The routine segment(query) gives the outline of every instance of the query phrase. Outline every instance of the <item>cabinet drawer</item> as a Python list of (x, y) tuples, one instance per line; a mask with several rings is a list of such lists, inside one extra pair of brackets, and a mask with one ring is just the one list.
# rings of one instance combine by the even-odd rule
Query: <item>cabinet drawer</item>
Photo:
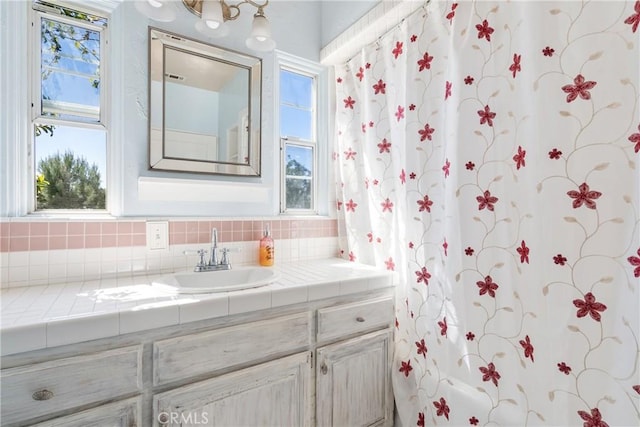
[(311, 427), (312, 409), (311, 399), (313, 390), (310, 351), (303, 352), (180, 387), (153, 396), (153, 426), (175, 427), (188, 425), (261, 427), (266, 426), (284, 426)]
[(128, 427), (141, 427), (141, 398), (138, 397), (99, 406), (98, 407), (50, 420), (31, 426), (32, 427), (105, 427), (109, 426)]
[(304, 312), (288, 316), (245, 324), (186, 336), (157, 341), (153, 344), (154, 386), (185, 379), (260, 360), (264, 360), (308, 348), (310, 344), (310, 312)]
[(47, 362), (2, 370), (0, 378), (2, 394), (1, 411), (3, 424), (35, 418), (46, 414), (59, 412), (84, 405), (111, 399), (140, 390), (142, 385), (141, 368), (141, 346), (134, 346), (104, 352), (55, 360)]
[(392, 297), (384, 297), (355, 303), (320, 309), (318, 311), (317, 342), (323, 342), (360, 332), (368, 331), (377, 328), (385, 327), (392, 323), (394, 316), (393, 307), (394, 305)]

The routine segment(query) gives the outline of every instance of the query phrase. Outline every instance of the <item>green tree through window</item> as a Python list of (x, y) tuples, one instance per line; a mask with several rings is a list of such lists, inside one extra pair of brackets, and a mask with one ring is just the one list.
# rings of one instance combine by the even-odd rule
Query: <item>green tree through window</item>
[(44, 185), (38, 195), (40, 208), (45, 209), (102, 209), (105, 205), (105, 189), (100, 187), (100, 174), (96, 165), (89, 166), (88, 162), (83, 158), (77, 158), (73, 152), (68, 151), (63, 154), (57, 154), (40, 161), (38, 168), (39, 176), (42, 176), (49, 185)]
[(316, 205), (316, 190), (317, 172), (316, 149), (317, 145), (316, 134), (316, 77), (312, 74), (281, 68), (279, 77), (280, 89), (279, 97), (280, 109), (280, 123), (282, 171), (282, 193), (281, 208), (282, 212), (309, 214), (315, 213)]
[[(106, 19), (81, 11), (70, 9), (51, 2), (34, 1), (37, 20), (34, 26), (37, 30), (40, 55), (39, 66), (34, 71), (40, 74), (40, 102), (36, 105), (38, 117), (34, 121), (36, 175), (35, 180), (36, 209), (106, 209), (105, 173), (106, 157), (106, 134), (101, 112), (101, 85), (101, 52)], [(78, 128), (78, 123), (88, 124)]]
[(288, 207), (299, 209), (309, 209), (311, 206), (311, 179), (296, 179), (296, 177), (311, 177), (311, 171), (295, 159), (293, 159), (289, 155), (286, 167), (287, 182), (286, 189), (286, 198)]

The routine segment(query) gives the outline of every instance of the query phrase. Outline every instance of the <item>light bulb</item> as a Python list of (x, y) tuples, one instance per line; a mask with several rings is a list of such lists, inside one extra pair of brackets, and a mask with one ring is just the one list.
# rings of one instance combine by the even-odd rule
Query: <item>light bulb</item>
[(204, 0), (202, 4), (202, 9), (201, 16), (207, 26), (213, 30), (217, 30), (224, 21), (221, 2), (217, 0)]
[(174, 20), (176, 16), (176, 11), (174, 6), (171, 1), (163, 0), (146, 0), (142, 1), (136, 1), (134, 2), (136, 9), (144, 15), (151, 19), (162, 22), (170, 22)]
[(246, 42), (247, 47), (253, 50), (262, 51), (272, 51), (275, 47), (275, 43), (271, 38), (270, 24), (266, 17), (259, 10), (259, 13), (255, 14), (252, 26), (252, 30), (250, 35)]

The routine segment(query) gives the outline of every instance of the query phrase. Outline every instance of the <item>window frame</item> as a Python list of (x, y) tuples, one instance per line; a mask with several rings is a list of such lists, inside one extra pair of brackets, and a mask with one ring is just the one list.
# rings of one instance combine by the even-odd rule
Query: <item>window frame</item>
[[(110, 96), (109, 71), (110, 67), (109, 48), (109, 35), (111, 16), (103, 11), (92, 9), (79, 2), (47, 0), (47, 3), (99, 17), (107, 21), (103, 24), (97, 24), (63, 15), (55, 9), (33, 1), (29, 2), (29, 20), (30, 26), (28, 42), (28, 46), (31, 53), (28, 61), (29, 89), (29, 120), (27, 159), (27, 175), (26, 184), (28, 195), (26, 210), (28, 215), (67, 215), (81, 214), (89, 216), (109, 214), (111, 197), (110, 184), (112, 180), (110, 129)], [(35, 175), (37, 169), (36, 160), (36, 145), (34, 127), (39, 124), (45, 124), (105, 131), (105, 168), (106, 200), (104, 209), (37, 209)], [(100, 74), (99, 114), (97, 122), (87, 122), (79, 120), (64, 119), (42, 115), (41, 101), (42, 97), (41, 50), (41, 22), (42, 18), (99, 32), (100, 36), (100, 60), (99, 64)]]
[[(317, 214), (316, 208), (317, 202), (316, 198), (318, 181), (318, 167), (317, 142), (285, 137), (280, 137), (281, 144), (280, 148), (281, 158), (281, 172), (282, 176), (281, 183), (281, 213), (302, 215), (307, 214)], [(310, 178), (303, 177), (302, 179), (311, 181), (311, 197), (310, 208), (287, 208), (286, 185), (287, 178), (291, 178), (291, 176), (286, 174), (286, 146), (294, 146), (312, 149), (312, 173)]]
[[(279, 199), (279, 211), (281, 215), (299, 215), (303, 216), (318, 215), (326, 215), (328, 208), (327, 194), (328, 180), (328, 160), (327, 115), (326, 108), (327, 102), (321, 94), (326, 92), (326, 69), (320, 64), (278, 51), (276, 57), (276, 66), (275, 70), (277, 86), (274, 92), (277, 118), (274, 132), (280, 142), (279, 146), (280, 154), (278, 162), (280, 198)], [(313, 123), (312, 140), (303, 140), (298, 138), (280, 135), (280, 108), (282, 104), (280, 97), (280, 74), (282, 70), (302, 75), (313, 79)], [(311, 177), (311, 207), (307, 209), (292, 209), (286, 207), (286, 148), (288, 144), (313, 148), (313, 173)]]

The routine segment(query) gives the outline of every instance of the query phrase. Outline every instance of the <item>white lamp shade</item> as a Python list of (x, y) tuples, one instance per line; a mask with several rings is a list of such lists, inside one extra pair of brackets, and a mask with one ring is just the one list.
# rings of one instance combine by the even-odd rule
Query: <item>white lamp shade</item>
[(209, 28), (215, 30), (224, 23), (222, 8), (220, 1), (216, 0), (203, 0), (202, 5), (201, 18)]
[(230, 27), (227, 23), (223, 23), (219, 25), (216, 29), (214, 29), (207, 25), (204, 20), (201, 19), (196, 22), (195, 27), (197, 31), (206, 36), (215, 38), (222, 37), (228, 35), (230, 31)]
[(271, 37), (270, 22), (262, 15), (255, 15), (252, 25), (252, 30), (250, 35), (246, 42), (247, 47), (253, 50), (262, 51), (270, 51), (274, 49), (276, 44)]
[(149, 18), (161, 22), (172, 22), (176, 17), (176, 12), (174, 6), (170, 0), (136, 0), (134, 3), (137, 10)]

